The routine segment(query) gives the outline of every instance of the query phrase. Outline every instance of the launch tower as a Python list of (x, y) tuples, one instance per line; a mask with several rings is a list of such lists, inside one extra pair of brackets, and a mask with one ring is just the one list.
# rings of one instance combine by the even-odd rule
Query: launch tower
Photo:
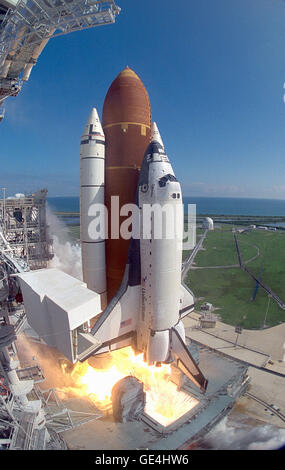
[(52, 249), (52, 242), (49, 237), (46, 219), (46, 196), (47, 190), (43, 189), (31, 195), (25, 196), (20, 194), (13, 198), (4, 198), (0, 200), (0, 217), (2, 229), (2, 233), (0, 245), (7, 255), (11, 255), (21, 263), (25, 262), (31, 269), (35, 269), (46, 268), (49, 260), (53, 258)]
[[(114, 23), (116, 18), (120, 11), (114, 0), (0, 0), (0, 106), (8, 96), (17, 96), (23, 83), (28, 80), (32, 69), (46, 44), (50, 38), (76, 31)], [(4, 111), (0, 109), (0, 122), (3, 118)]]

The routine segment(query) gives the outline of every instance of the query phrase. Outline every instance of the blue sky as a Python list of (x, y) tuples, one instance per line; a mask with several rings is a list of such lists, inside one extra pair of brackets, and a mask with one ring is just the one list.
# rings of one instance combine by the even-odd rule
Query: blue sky
[(115, 24), (74, 33), (50, 40), (18, 97), (6, 101), (6, 117), (0, 125), (1, 159), (0, 185), (6, 187), (8, 195), (48, 187), (50, 197), (79, 195), (79, 147), (80, 137), (91, 108), (96, 106), (101, 117), (104, 98), (112, 81), (127, 64), (140, 76), (149, 93), (153, 118), (157, 123), (175, 172), (181, 183), (184, 196), (218, 196), (276, 198), (285, 199), (285, 104), (283, 99), (285, 76), (285, 2), (281, 0), (146, 0), (116, 0), (122, 10)]

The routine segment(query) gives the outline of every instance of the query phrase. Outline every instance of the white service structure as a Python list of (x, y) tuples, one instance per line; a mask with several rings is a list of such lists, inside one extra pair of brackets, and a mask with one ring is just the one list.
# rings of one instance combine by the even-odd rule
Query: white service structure
[(106, 308), (106, 278), (105, 255), (105, 226), (104, 211), (98, 212), (99, 207), (104, 208), (104, 198), (105, 192), (104, 188), (105, 176), (105, 137), (96, 108), (93, 108), (86, 124), (81, 138), (80, 153), (80, 231), (82, 258), (83, 279), (86, 283), (88, 288), (101, 295), (102, 308)]
[(67, 359), (74, 363), (79, 359), (80, 352), (94, 344), (94, 338), (89, 339), (88, 329), (90, 329), (89, 321), (101, 312), (101, 306), (100, 295), (86, 288), (86, 284), (59, 270), (52, 268), (29, 271), (17, 274), (17, 278), (19, 279), (27, 317), (28, 324), (39, 336), (45, 343), (61, 352)]

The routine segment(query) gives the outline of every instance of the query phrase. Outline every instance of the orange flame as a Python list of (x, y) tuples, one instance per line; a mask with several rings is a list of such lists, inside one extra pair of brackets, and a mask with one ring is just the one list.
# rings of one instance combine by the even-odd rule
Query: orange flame
[(113, 386), (120, 380), (126, 376), (131, 375), (135, 377), (143, 383), (146, 394), (146, 406), (145, 411), (157, 421), (166, 426), (177, 419), (198, 404), (198, 400), (181, 391), (178, 392), (175, 384), (169, 380), (171, 372), (171, 366), (163, 364), (159, 367), (153, 366), (148, 366), (143, 360), (143, 354), (137, 355), (136, 356), (131, 346), (111, 353), (111, 363), (103, 369), (97, 369), (89, 365), (87, 360), (83, 363), (77, 363), (71, 373), (72, 385), (61, 389), (62, 392), (75, 394), (79, 396), (89, 396), (95, 403), (98, 408), (103, 409), (111, 405), (111, 394)]

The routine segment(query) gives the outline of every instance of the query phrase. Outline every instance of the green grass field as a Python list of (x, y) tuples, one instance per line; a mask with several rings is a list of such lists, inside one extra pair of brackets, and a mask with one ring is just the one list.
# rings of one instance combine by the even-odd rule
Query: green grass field
[[(198, 299), (197, 308), (205, 301), (213, 303), (224, 322), (232, 325), (241, 324), (246, 328), (259, 328), (263, 326), (268, 304), (268, 297), (262, 288), (258, 289), (256, 299), (252, 302), (252, 298), (255, 288), (255, 281), (239, 267), (235, 268), (189, 270), (185, 281), (191, 288)], [(238, 238), (243, 259), (244, 262), (257, 254), (256, 245), (260, 250), (260, 257), (248, 264), (248, 268), (252, 270), (255, 274), (259, 273), (261, 262), (263, 262), (262, 280), (285, 302), (285, 233), (281, 232), (252, 231), (244, 234), (239, 234)], [(216, 266), (238, 264), (235, 246), (232, 233), (223, 228), (209, 233), (204, 243), (206, 250), (198, 253), (195, 259), (196, 266)], [(285, 312), (271, 298), (269, 305), (266, 321), (266, 326), (274, 326), (285, 320)]]
[[(204, 250), (199, 251), (195, 259), (195, 264), (198, 266), (225, 266), (238, 264), (238, 259), (235, 246), (233, 235), (230, 230), (217, 230), (208, 232), (207, 236), (203, 244)], [(257, 249), (246, 239), (240, 237), (239, 242), (244, 258), (244, 260), (252, 259), (257, 253)]]
[[(265, 284), (269, 285), (276, 294), (285, 302), (285, 232), (272, 232), (254, 231), (247, 234), (240, 234), (238, 237), (239, 242), (243, 239), (247, 239), (259, 247), (260, 251), (260, 257), (248, 264), (248, 268), (257, 276), (259, 276), (261, 265), (263, 268), (261, 275), (261, 279)], [(242, 255), (244, 258), (243, 250), (242, 248)], [(285, 317), (285, 310), (284, 312), (284, 319)]]
[[(228, 269), (215, 269), (192, 270), (188, 272), (186, 279), (186, 284), (190, 286), (197, 298), (202, 297), (203, 301), (197, 302), (197, 310), (204, 301), (212, 303), (215, 307), (220, 309), (215, 312), (220, 315), (223, 321), (228, 324), (233, 325), (241, 324), (245, 328), (259, 328), (263, 326), (268, 303), (268, 298), (266, 293), (260, 288), (255, 301), (251, 301), (255, 283), (251, 277), (239, 268), (230, 268)], [(285, 312), (279, 307), (277, 303), (271, 300), (269, 306), (266, 322), (266, 326), (273, 326), (284, 320), (285, 316)]]

